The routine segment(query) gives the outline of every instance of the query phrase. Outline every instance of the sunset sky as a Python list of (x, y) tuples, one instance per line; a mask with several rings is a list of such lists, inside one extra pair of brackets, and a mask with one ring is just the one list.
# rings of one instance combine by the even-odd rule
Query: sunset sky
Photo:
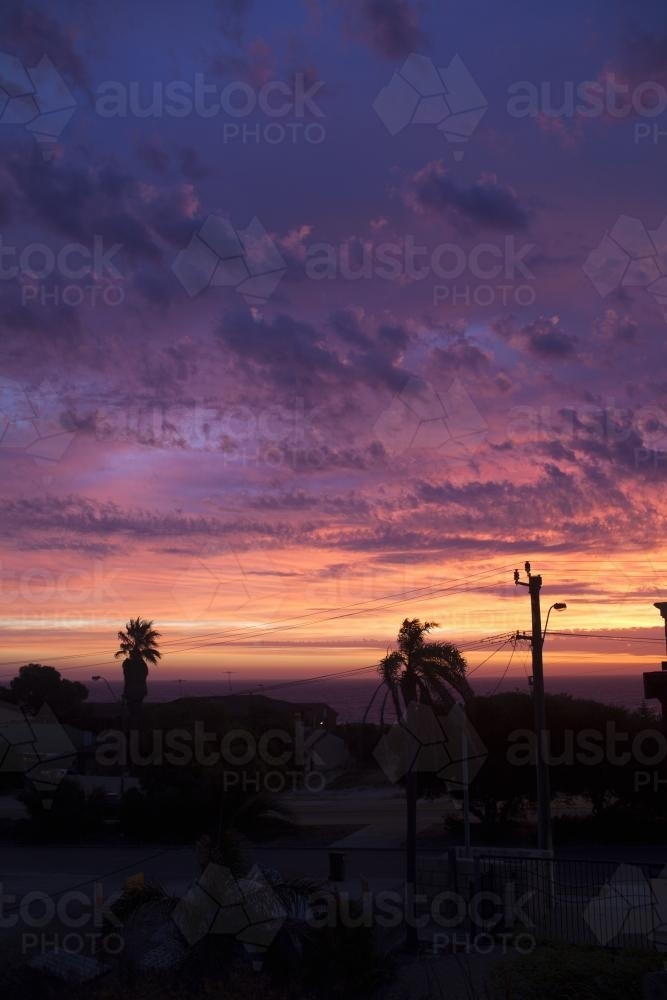
[[(281, 676), (361, 668), (384, 653), (404, 616), (437, 620), (440, 636), (469, 646), (471, 665), (489, 654), (472, 640), (531, 626), (527, 591), (513, 587), (512, 572), (528, 558), (544, 578), (543, 607), (565, 600), (569, 609), (549, 623), (560, 630), (612, 632), (616, 640), (554, 637), (549, 668), (561, 674), (651, 670), (665, 654), (655, 600), (666, 598), (667, 332), (667, 204), (667, 20), (663, 3), (616, 0), (450, 4), (426, 0), (155, 0), (5, 2), (0, 13), (0, 408), (2, 681), (25, 661), (51, 663), (83, 681), (92, 669), (114, 678), (115, 633), (130, 616), (152, 617), (165, 638), (161, 676)], [(488, 667), (502, 672), (508, 655), (502, 651)]]

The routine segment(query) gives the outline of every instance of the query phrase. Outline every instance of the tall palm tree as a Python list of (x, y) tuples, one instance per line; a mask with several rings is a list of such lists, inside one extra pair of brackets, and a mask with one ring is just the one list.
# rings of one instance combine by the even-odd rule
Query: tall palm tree
[(154, 665), (162, 658), (159, 649), (160, 633), (153, 628), (153, 622), (138, 617), (127, 622), (125, 629), (118, 632), (119, 648), (115, 654), (115, 658), (125, 657), (123, 664), (124, 685), (123, 700), (127, 707), (131, 718), (136, 718), (140, 711), (142, 703), (147, 694), (148, 664)]
[[(422, 622), (418, 619), (404, 619), (398, 634), (396, 650), (387, 653), (378, 665), (378, 672), (381, 679), (368, 706), (365, 718), (375, 697), (382, 688), (386, 688), (382, 708), (382, 722), (386, 700), (390, 698), (399, 719), (412, 704), (421, 703), (450, 709), (455, 703), (454, 692), (467, 702), (472, 696), (472, 690), (466, 677), (467, 665), (464, 657), (456, 646), (447, 642), (429, 641), (430, 630), (439, 626), (434, 622)], [(416, 857), (417, 783), (412, 761), (406, 774), (406, 886), (408, 911), (407, 944), (410, 950), (416, 951), (418, 946), (417, 928), (414, 919), (414, 899), (417, 871)]]

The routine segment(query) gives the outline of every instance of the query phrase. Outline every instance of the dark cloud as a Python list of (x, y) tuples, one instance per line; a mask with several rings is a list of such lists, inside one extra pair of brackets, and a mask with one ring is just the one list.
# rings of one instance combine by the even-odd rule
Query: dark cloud
[(219, 13), (219, 28), (224, 37), (233, 42), (240, 42), (243, 34), (246, 16), (252, 4), (252, 0), (215, 0)]
[[(667, 36), (665, 32), (648, 31), (636, 28), (623, 32), (616, 57), (607, 70), (616, 69), (623, 82), (633, 87), (650, 81), (654, 83), (667, 84)], [(648, 108), (657, 95), (648, 91), (644, 99)]]
[(532, 352), (542, 357), (551, 358), (570, 358), (576, 354), (576, 337), (566, 332), (561, 328), (556, 319), (539, 319), (522, 328), (522, 332), (526, 339), (528, 345)]
[(540, 317), (524, 325), (519, 325), (511, 317), (498, 319), (491, 324), (493, 330), (505, 340), (519, 349), (526, 349), (531, 353), (543, 359), (562, 360), (576, 359), (577, 353), (577, 336), (562, 330), (559, 317)]
[(24, 207), (32, 216), (35, 222), (74, 240), (91, 245), (97, 236), (109, 242), (123, 242), (123, 252), (130, 256), (158, 259), (160, 254), (149, 228), (140, 216), (145, 209), (139, 186), (125, 173), (108, 166), (97, 169), (44, 161), (36, 149), (29, 158), (14, 156), (5, 163), (24, 201)]
[(613, 309), (607, 309), (602, 317), (595, 322), (594, 330), (598, 338), (607, 343), (620, 343), (626, 345), (633, 342), (637, 339), (638, 323), (635, 319), (626, 313), (622, 314)]
[(407, 57), (411, 53), (418, 50), (423, 45), (423, 37), (416, 8), (409, 0), (339, 0), (339, 4), (343, 9), (346, 30), (351, 36), (364, 42), (375, 51), (387, 59), (395, 60)]
[(197, 180), (202, 179), (208, 175), (209, 171), (202, 161), (198, 152), (194, 147), (189, 146), (183, 148), (180, 152), (180, 163), (181, 171), (189, 180)]
[(263, 493), (255, 497), (248, 497), (245, 502), (249, 508), (259, 510), (291, 511), (333, 514), (337, 515), (344, 514), (362, 517), (369, 515), (372, 511), (372, 504), (358, 493), (349, 492), (336, 494), (330, 493), (323, 495), (301, 489), (269, 494)]
[(372, 339), (363, 329), (355, 312), (349, 309), (344, 309), (335, 312), (330, 319), (330, 324), (332, 328), (342, 341), (358, 348), (369, 349), (372, 345)]
[(499, 183), (494, 175), (484, 176), (468, 187), (462, 187), (450, 177), (441, 161), (432, 161), (410, 177), (403, 191), (403, 200), (412, 210), (422, 215), (445, 218), (461, 228), (468, 228), (525, 229), (530, 221), (530, 212), (521, 204), (515, 191)]
[(169, 164), (169, 153), (163, 147), (161, 142), (156, 136), (143, 138), (136, 145), (136, 151), (140, 160), (154, 172), (158, 174), (163, 175), (167, 172)]
[(72, 303), (77, 302), (71, 292), (71, 282), (54, 272), (43, 281), (38, 279), (5, 281), (0, 281), (0, 322), (3, 328), (3, 354), (12, 353), (25, 354), (25, 335), (29, 333), (32, 346), (38, 340), (44, 344), (55, 346), (60, 352), (64, 345), (71, 349), (80, 345), (83, 319), (80, 309)]
[(3, 41), (3, 50), (19, 56), (28, 67), (35, 67), (46, 54), (55, 68), (67, 81), (84, 89), (88, 89), (88, 72), (83, 59), (76, 50), (77, 29), (75, 25), (65, 27), (52, 18), (21, 0), (5, 0), (0, 13), (0, 31)]
[(273, 381), (284, 385), (307, 384), (313, 380), (319, 383), (343, 378), (343, 366), (340, 360), (327, 345), (324, 336), (311, 325), (286, 315), (279, 315), (272, 320), (255, 323), (247, 312), (227, 313), (218, 329), (218, 335), (226, 350), (232, 354), (238, 366), (249, 374), (263, 372)]
[[(39, 534), (42, 549), (63, 548), (63, 539), (73, 536), (82, 544), (92, 539), (92, 545), (120, 543), (124, 536), (146, 541), (175, 538), (184, 541), (188, 538), (193, 540), (191, 551), (195, 553), (201, 551), (202, 540), (208, 537), (219, 538), (237, 536), (257, 539), (290, 541), (299, 529), (291, 528), (282, 522), (276, 523), (246, 519), (239, 510), (231, 520), (125, 507), (111, 501), (101, 502), (86, 497), (74, 496), (65, 497), (45, 496), (18, 500), (0, 500), (0, 509), (3, 538), (15, 539), (18, 527), (26, 535), (31, 532)], [(233, 546), (240, 549), (245, 543), (236, 538)]]
[(400, 326), (381, 326), (374, 335), (364, 330), (352, 312), (343, 310), (334, 314), (327, 325), (337, 333), (338, 344), (314, 326), (285, 315), (279, 315), (272, 320), (255, 323), (247, 312), (226, 314), (218, 329), (218, 337), (237, 368), (247, 374), (260, 375), (272, 384), (299, 388), (306, 398), (317, 398), (319, 393), (344, 389), (361, 384), (370, 387), (390, 387), (394, 392), (404, 387), (408, 377), (398, 364), (409, 337)]
[(429, 368), (444, 374), (452, 370), (466, 370), (477, 373), (489, 368), (491, 360), (489, 355), (464, 333), (458, 333), (446, 345), (434, 347), (430, 353)]

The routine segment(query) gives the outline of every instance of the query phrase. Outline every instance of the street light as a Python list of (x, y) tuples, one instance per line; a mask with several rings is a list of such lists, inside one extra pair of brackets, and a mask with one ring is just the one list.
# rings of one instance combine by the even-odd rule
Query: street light
[(552, 605), (548, 610), (544, 630), (542, 636), (542, 644), (544, 644), (545, 639), (547, 632), (548, 624), (550, 615), (552, 610), (555, 610), (559, 612), (567, 609), (567, 604), (563, 602), (557, 602)]
[(110, 684), (106, 678), (100, 675), (94, 675), (90, 678), (94, 681), (97, 682), (101, 681), (105, 683), (112, 696), (113, 700), (116, 702), (121, 703), (122, 699), (118, 698), (116, 694)]
[[(112, 696), (113, 701), (123, 706), (123, 700), (117, 697), (113, 689), (107, 679), (100, 675), (92, 675), (91, 679), (95, 682), (104, 682)], [(125, 778), (123, 766), (121, 763), (120, 780), (120, 797), (121, 803), (125, 793)], [(122, 724), (122, 712), (121, 714), (121, 726)]]

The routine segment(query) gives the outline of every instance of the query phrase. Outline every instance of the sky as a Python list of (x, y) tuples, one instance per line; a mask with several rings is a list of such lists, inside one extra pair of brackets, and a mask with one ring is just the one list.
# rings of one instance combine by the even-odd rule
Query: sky
[[(566, 601), (556, 627), (578, 634), (553, 638), (550, 669), (563, 673), (637, 672), (655, 667), (663, 654), (661, 623), (652, 602), (667, 596), (664, 497), (667, 462), (667, 194), (667, 20), (661, 3), (611, 0), (450, 4), (420, 0), (235, 0), (8, 3), (0, 11), (0, 620), (3, 638), (2, 677), (29, 660), (52, 664), (83, 680), (92, 669), (114, 678), (115, 633), (131, 615), (154, 619), (164, 638), (163, 676), (277, 676), (362, 668), (383, 654), (405, 615), (439, 622), (438, 637), (461, 643), (476, 666), (489, 652), (475, 641), (530, 626), (529, 598), (511, 576), (527, 559), (543, 577), (543, 607)], [(504, 669), (506, 647), (487, 669)]]

